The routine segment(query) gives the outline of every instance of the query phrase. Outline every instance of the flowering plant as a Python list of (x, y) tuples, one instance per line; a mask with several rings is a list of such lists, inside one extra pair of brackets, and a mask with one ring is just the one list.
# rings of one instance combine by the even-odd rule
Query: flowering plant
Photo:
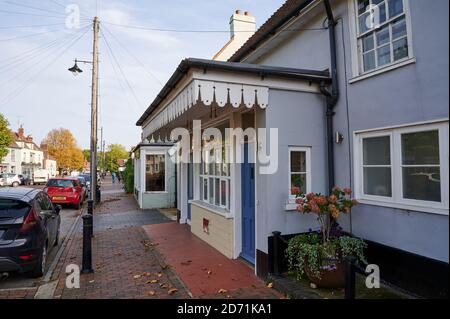
[(341, 230), (336, 221), (339, 217), (341, 213), (347, 214), (353, 206), (359, 203), (355, 200), (350, 198), (352, 191), (348, 188), (342, 189), (338, 187), (334, 187), (328, 197), (319, 193), (298, 194), (296, 198), (297, 210), (304, 214), (311, 213), (316, 215), (320, 225), (320, 231), (311, 231), (308, 233), (298, 235), (290, 240), (286, 251), (290, 269), (296, 271), (299, 278), (306, 272), (311, 280), (321, 278), (324, 271), (336, 271), (338, 266), (342, 260), (348, 256), (355, 256), (361, 261), (365, 262), (364, 251), (367, 245), (361, 239), (345, 235)]
[(352, 192), (351, 189), (347, 188), (342, 189), (338, 187), (334, 187), (330, 195), (326, 196), (319, 193), (298, 194), (296, 200), (297, 210), (303, 214), (310, 213), (316, 214), (320, 225), (323, 244), (329, 242), (332, 226), (335, 220), (339, 218), (341, 212), (347, 214), (353, 206), (357, 205), (358, 203), (355, 199), (351, 199), (350, 196)]

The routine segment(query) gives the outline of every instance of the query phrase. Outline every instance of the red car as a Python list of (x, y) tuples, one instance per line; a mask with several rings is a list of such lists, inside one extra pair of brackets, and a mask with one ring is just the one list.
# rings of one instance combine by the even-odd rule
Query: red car
[(84, 190), (80, 182), (77, 178), (53, 178), (48, 180), (45, 190), (51, 200), (55, 204), (66, 204), (75, 205), (76, 209), (80, 209), (83, 203), (85, 197)]

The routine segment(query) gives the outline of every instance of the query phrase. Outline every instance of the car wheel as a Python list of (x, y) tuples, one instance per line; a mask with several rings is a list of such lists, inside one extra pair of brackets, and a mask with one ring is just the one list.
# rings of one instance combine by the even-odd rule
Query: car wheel
[(30, 273), (30, 277), (35, 278), (41, 277), (44, 275), (47, 258), (47, 244), (45, 244), (38, 259), (37, 265), (35, 267)]
[(13, 182), (12, 185), (14, 187), (18, 187), (19, 185), (19, 183), (17, 182)]

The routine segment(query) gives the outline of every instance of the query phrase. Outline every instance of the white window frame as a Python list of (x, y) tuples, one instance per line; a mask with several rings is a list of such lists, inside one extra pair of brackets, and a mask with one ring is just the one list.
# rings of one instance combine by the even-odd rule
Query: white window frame
[[(363, 203), (409, 210), (449, 215), (449, 170), (448, 166), (449, 160), (448, 137), (449, 128), (448, 121), (432, 123), (420, 123), (407, 126), (392, 127), (388, 128), (375, 130), (354, 132), (354, 162), (355, 184), (355, 197)], [(402, 167), (402, 154), (401, 135), (407, 133), (423, 132), (439, 130), (439, 156), (441, 183), (441, 202), (426, 201), (403, 198)], [(363, 165), (363, 139), (372, 137), (387, 136), (391, 136), (390, 144), (391, 154), (391, 180), (392, 196), (388, 197), (368, 195), (364, 194)]]
[[(168, 157), (165, 151), (149, 151), (151, 152), (146, 151), (143, 156), (144, 172), (143, 187), (144, 193), (149, 194), (161, 194), (168, 193), (167, 177), (168, 161)], [(165, 167), (164, 180), (165, 181), (164, 186), (164, 190), (162, 191), (147, 191), (146, 179), (147, 169), (147, 156), (151, 156), (152, 155), (163, 155), (164, 157), (164, 163)]]
[[(391, 58), (391, 63), (378, 67), (368, 71), (363, 71), (363, 63), (362, 46), (359, 33), (358, 8), (358, 0), (348, 0), (349, 16), (350, 36), (353, 78), (348, 82), (352, 83), (356, 81), (382, 73), (416, 62), (414, 57), (411, 20), (409, 0), (403, 0), (403, 5), (406, 24), (406, 35), (408, 46), (408, 56), (402, 59), (395, 61)], [(381, 24), (381, 26), (389, 25), (393, 20), (397, 19), (401, 14), (392, 19), (390, 18)], [(391, 55), (393, 55), (392, 45), (392, 41), (390, 42), (391, 50)], [(380, 28), (365, 32), (364, 34), (367, 34)], [(388, 7), (386, 6), (386, 12), (388, 12)], [(391, 33), (391, 28), (389, 28), (389, 32)]]
[[(198, 180), (202, 179), (203, 183), (199, 183), (199, 200), (207, 204), (215, 207), (219, 207), (229, 212), (230, 210), (231, 181), (231, 166), (232, 165), (228, 164), (228, 176), (217, 174), (217, 170), (214, 175), (210, 174), (209, 169), (207, 174), (205, 174), (205, 167), (211, 164), (215, 166), (218, 164), (214, 162), (215, 163), (205, 163), (202, 156), (202, 162), (199, 168), (199, 174), (197, 178)], [(226, 204), (222, 206), (222, 194), (220, 190), (221, 185), (224, 180), (226, 184)], [(215, 180), (219, 178), (219, 205), (216, 205), (216, 201), (215, 194), (216, 196), (215, 187)], [(206, 179), (207, 181), (207, 198), (204, 197), (204, 185)], [(209, 201), (211, 189), (212, 189), (213, 193), (212, 203)], [(214, 181), (212, 186), (210, 182), (211, 178)], [(221, 163), (219, 165), (223, 165)]]
[[(311, 185), (311, 147), (290, 146), (289, 148), (288, 146), (288, 189), (289, 203), (295, 202), (295, 198), (291, 195), (291, 178), (292, 174), (306, 174), (306, 193), (310, 193), (312, 188)], [(291, 153), (294, 152), (305, 152), (306, 162), (306, 172), (292, 172), (291, 169)]]

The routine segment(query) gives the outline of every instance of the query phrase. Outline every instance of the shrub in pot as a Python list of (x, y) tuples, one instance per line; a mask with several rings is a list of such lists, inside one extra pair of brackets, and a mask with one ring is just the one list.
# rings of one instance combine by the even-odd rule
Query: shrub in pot
[(355, 200), (350, 198), (351, 193), (350, 189), (341, 189), (336, 186), (328, 197), (319, 193), (299, 194), (296, 199), (297, 209), (301, 214), (315, 214), (320, 225), (320, 231), (298, 235), (290, 240), (286, 251), (290, 269), (296, 271), (300, 278), (305, 275), (314, 283), (319, 287), (328, 288), (339, 288), (344, 286), (345, 282), (345, 277), (343, 260), (347, 257), (353, 256), (362, 262), (366, 262), (364, 252), (366, 245), (361, 239), (344, 235), (337, 227), (337, 220), (341, 213), (349, 213), (351, 208), (359, 203)]

